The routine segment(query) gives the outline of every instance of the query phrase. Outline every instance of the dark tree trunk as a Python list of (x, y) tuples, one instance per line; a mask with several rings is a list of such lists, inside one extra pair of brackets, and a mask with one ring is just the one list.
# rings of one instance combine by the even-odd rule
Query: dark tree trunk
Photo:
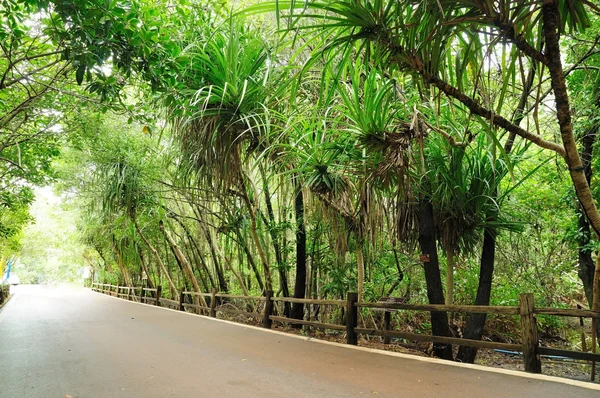
[(578, 275), (583, 284), (584, 289), (587, 300), (591, 308), (593, 300), (593, 283), (595, 267), (595, 263), (592, 256), (592, 251), (585, 246), (590, 243), (590, 226), (583, 212), (579, 208), (578, 215), (578, 223), (580, 236), (579, 241), (578, 259), (579, 259)]
[[(583, 284), (587, 300), (591, 308), (593, 300), (593, 287), (595, 264), (592, 251), (588, 248), (591, 240), (591, 230), (589, 222), (580, 205), (578, 209), (579, 245), (579, 265), (578, 274)], [(591, 181), (593, 172), (591, 163), (594, 143), (597, 136), (598, 126), (594, 126), (587, 130), (582, 140), (582, 149), (581, 156), (584, 167), (585, 176), (589, 184)]]
[(215, 268), (215, 270), (219, 284), (219, 288), (221, 292), (227, 293), (228, 289), (227, 282), (225, 278), (224, 273), (219, 261), (218, 256), (215, 250), (213, 241), (209, 231), (208, 231), (207, 227), (203, 226), (202, 227), (208, 244)]
[[(594, 282), (595, 264), (592, 251), (589, 247), (591, 240), (591, 230), (589, 222), (580, 205), (578, 211), (579, 243), (578, 256), (579, 262), (578, 275), (582, 282), (588, 304), (592, 309), (593, 301), (593, 292)], [(583, 138), (581, 155), (585, 170), (586, 179), (590, 184), (593, 173), (591, 163), (593, 152), (593, 147), (597, 136), (598, 126), (594, 126), (586, 132)], [(600, 335), (600, 322), (596, 322), (597, 332), (597, 336)]]
[[(304, 208), (303, 191), (301, 186), (298, 181), (295, 181), (295, 195), (294, 206), (296, 222), (296, 271), (294, 291), (294, 298), (305, 298), (306, 286), (306, 262), (307, 258), (306, 245), (306, 233), (304, 219)], [(299, 319), (303, 319), (304, 313), (304, 305), (301, 303), (294, 303), (292, 310), (292, 318)], [(302, 325), (297, 325), (295, 326), (299, 327)]]
[[(426, 281), (428, 299), (430, 304), (445, 304), (442, 282), (440, 272), (435, 233), (433, 207), (429, 199), (421, 199), (419, 206), (419, 244), (423, 255), (428, 255), (428, 261), (424, 262), (424, 269)], [(431, 317), (432, 331), (433, 335), (451, 337), (452, 333), (449, 327), (447, 314), (444, 312), (431, 312)], [(444, 359), (453, 360), (452, 346), (447, 344), (434, 343), (433, 347), (434, 353), (437, 357)]]
[[(489, 305), (490, 299), (494, 266), (496, 242), (496, 231), (492, 228), (485, 228), (483, 246), (480, 262), (480, 268), (479, 283), (475, 301), (475, 305)], [(467, 327), (463, 334), (464, 338), (469, 339), (480, 340), (482, 336), (486, 319), (486, 314), (470, 314)], [(456, 360), (465, 363), (473, 363), (477, 353), (477, 348), (464, 346), (460, 346)]]
[[(491, 227), (484, 228), (484, 238), (480, 262), (480, 271), (478, 288), (475, 301), (475, 305), (489, 305), (492, 286), (492, 281), (495, 263), (495, 252), (497, 231)], [(532, 68), (529, 72), (524, 90), (521, 95), (518, 106), (513, 115), (512, 120), (517, 126), (521, 123), (525, 116), (525, 108), (527, 104), (527, 100), (533, 86), (537, 65), (533, 63)], [(480, 340), (483, 334), (486, 318), (486, 314), (470, 314), (466, 328), (462, 337), (469, 339)], [(466, 363), (473, 363), (475, 359), (478, 349), (474, 347), (460, 346), (456, 359), (461, 362)], [(512, 151), (516, 137), (515, 133), (511, 132), (504, 146), (504, 150), (507, 155)], [(497, 189), (494, 193), (494, 200), (498, 197)]]
[[(261, 211), (261, 214), (266, 225), (270, 225), (269, 232), (274, 250), (277, 264), (277, 268), (279, 276), (280, 287), (283, 297), (289, 297), (290, 295), (289, 291), (288, 276), (285, 268), (283, 264), (282, 252), (279, 240), (279, 235), (274, 227), (276, 222), (273, 209), (269, 187), (264, 170), (261, 165), (261, 171), (263, 182), (263, 188), (265, 197), (265, 201), (269, 220), (267, 221)], [(284, 316), (289, 318), (291, 311), (290, 303), (284, 303)]]

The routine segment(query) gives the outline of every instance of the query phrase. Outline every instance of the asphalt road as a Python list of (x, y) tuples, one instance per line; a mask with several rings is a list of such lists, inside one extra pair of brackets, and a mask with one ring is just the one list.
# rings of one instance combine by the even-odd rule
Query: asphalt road
[(539, 379), (451, 365), (408, 357), (388, 355), (261, 330), (120, 300), (82, 289), (63, 289), (21, 286), (11, 300), (0, 312), (0, 398), (68, 397), (352, 397), (368, 396), (387, 397), (600, 397), (600, 386), (590, 384), (589, 388), (557, 382), (552, 378)]

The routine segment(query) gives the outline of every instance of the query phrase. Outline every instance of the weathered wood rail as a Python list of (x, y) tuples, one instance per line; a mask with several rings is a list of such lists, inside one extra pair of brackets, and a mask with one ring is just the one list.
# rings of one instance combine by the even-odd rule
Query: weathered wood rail
[[(522, 353), (525, 370), (532, 373), (542, 373), (541, 356), (557, 356), (579, 360), (591, 361), (593, 365), (600, 360), (600, 353), (575, 351), (540, 346), (537, 334), (538, 329), (536, 315), (545, 315), (600, 319), (600, 312), (588, 310), (535, 307), (532, 294), (521, 294), (519, 306), (478, 306), (419, 304), (358, 302), (358, 294), (349, 292), (346, 300), (304, 299), (283, 297), (273, 297), (273, 291), (266, 291), (264, 296), (249, 296), (218, 293), (215, 289), (210, 293), (202, 293), (186, 291), (181, 293), (178, 301), (162, 298), (160, 285), (154, 289), (117, 286), (93, 283), (91, 287), (93, 291), (131, 300), (174, 308), (183, 311), (193, 309), (201, 314), (216, 317), (218, 312), (238, 314), (260, 319), (264, 328), (272, 328), (273, 321), (287, 324), (307, 326), (329, 330), (346, 331), (346, 344), (357, 345), (359, 335), (381, 336), (387, 344), (390, 338), (445, 344), (462, 345), (485, 349), (499, 349)], [(521, 328), (521, 344), (514, 344), (468, 339), (456, 337), (429, 335), (390, 330), (390, 321), (385, 322), (384, 329), (366, 328), (358, 327), (358, 313), (359, 309), (383, 309), (389, 312), (405, 310), (412, 311), (478, 313), (512, 316), (519, 316)], [(345, 309), (345, 324), (334, 324), (308, 320), (284, 317), (275, 313), (275, 303), (298, 303), (325, 306), (337, 306)], [(254, 308), (251, 303), (264, 303), (261, 311), (245, 311), (217, 304), (223, 300), (240, 300), (248, 302), (250, 307)], [(200, 305), (200, 296), (207, 305)], [(136, 289), (140, 291), (140, 296), (135, 294)]]

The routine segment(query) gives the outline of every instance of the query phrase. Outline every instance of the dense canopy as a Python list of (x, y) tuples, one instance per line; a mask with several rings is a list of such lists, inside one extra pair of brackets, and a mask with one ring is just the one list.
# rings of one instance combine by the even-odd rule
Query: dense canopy
[[(599, 310), (600, 262), (597, 257), (600, 228), (597, 140), (600, 119), (600, 7), (595, 1), (547, 0), (525, 1), (412, 1), (356, 0), (328, 1), (78, 0), (74, 1), (0, 0), (0, 270), (19, 257), (29, 282), (77, 278), (75, 266), (55, 273), (38, 252), (45, 245), (61, 246), (60, 261), (91, 268), (93, 280), (128, 285), (163, 285), (165, 295), (175, 298), (182, 290), (262, 294), (267, 290), (289, 297), (344, 298), (348, 291), (358, 291), (359, 300), (375, 301), (382, 296), (400, 296), (413, 303), (516, 304), (519, 293), (533, 292), (540, 303), (549, 306), (585, 305)], [(69, 239), (50, 239), (40, 232), (48, 223), (31, 224), (31, 205), (50, 184), (78, 230), (68, 232)], [(464, 318), (435, 312), (419, 325), (436, 334), (481, 339), (487, 317), (479, 313)], [(455, 358), (472, 363), (477, 350), (462, 346)], [(450, 359), (456, 355), (448, 345), (435, 345), (435, 355)], [(297, 303), (284, 311), (299, 319), (309, 308)], [(379, 321), (365, 315), (364, 324)]]

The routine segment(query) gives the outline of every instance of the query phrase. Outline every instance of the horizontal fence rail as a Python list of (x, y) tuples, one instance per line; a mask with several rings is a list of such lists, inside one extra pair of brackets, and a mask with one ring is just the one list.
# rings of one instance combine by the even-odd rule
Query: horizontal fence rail
[[(409, 304), (398, 302), (358, 302), (358, 295), (352, 292), (348, 294), (347, 300), (334, 300), (281, 297), (273, 297), (273, 291), (265, 291), (265, 296), (253, 296), (218, 293), (214, 288), (210, 293), (187, 291), (180, 292), (178, 300), (163, 298), (161, 286), (154, 288), (131, 287), (92, 283), (92, 290), (120, 298), (172, 308), (184, 311), (191, 308), (215, 318), (219, 312), (239, 315), (262, 320), (263, 327), (272, 328), (273, 321), (291, 325), (308, 326), (325, 330), (345, 331), (347, 344), (358, 345), (358, 335), (380, 336), (384, 338), (384, 343), (388, 344), (392, 338), (441, 344), (460, 345), (486, 349), (496, 349), (522, 353), (526, 372), (541, 373), (541, 356), (556, 356), (587, 361), (591, 361), (593, 365), (600, 360), (600, 353), (575, 351), (540, 346), (537, 334), (537, 326), (536, 315), (560, 316), (595, 319), (600, 319), (600, 311), (535, 307), (532, 294), (521, 294), (519, 306), (487, 306), (475, 305), (471, 306), (434, 304)], [(468, 339), (456, 337), (420, 334), (391, 330), (390, 314), (397, 311), (454, 312), (518, 316), (521, 322), (521, 343), (517, 344)], [(275, 303), (340, 307), (345, 313), (345, 324), (335, 324), (280, 316), (275, 307)], [(358, 309), (384, 310), (384, 329), (358, 327)], [(229, 306), (234, 300), (244, 302), (248, 311)], [(261, 311), (256, 311), (259, 305), (263, 305)]]
[(441, 312), (453, 312), (476, 313), (488, 314), (511, 315), (519, 315), (519, 307), (499, 306), (481, 306), (475, 305), (471, 306), (451, 305), (423, 304), (410, 304), (388, 303), (379, 303), (357, 302), (356, 306), (360, 308), (371, 308), (418, 311)]

